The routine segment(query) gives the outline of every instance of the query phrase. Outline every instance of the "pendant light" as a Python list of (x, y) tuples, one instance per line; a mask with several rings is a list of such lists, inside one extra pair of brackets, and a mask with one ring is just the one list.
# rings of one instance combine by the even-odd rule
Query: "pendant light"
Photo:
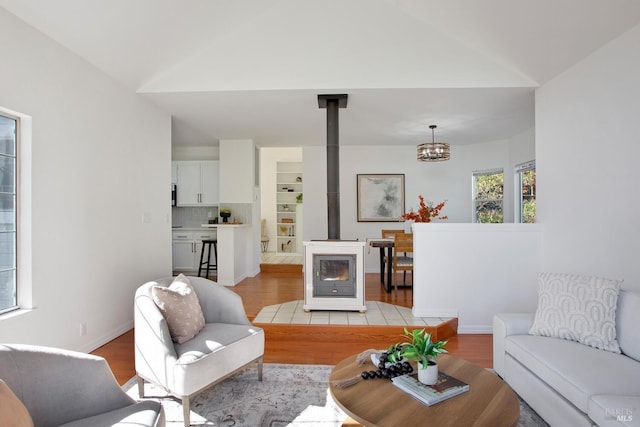
[(432, 143), (424, 143), (417, 146), (417, 160), (421, 161), (430, 162), (445, 161), (450, 159), (450, 144), (439, 142), (435, 142), (434, 129), (438, 126), (434, 125), (429, 126), (432, 132)]

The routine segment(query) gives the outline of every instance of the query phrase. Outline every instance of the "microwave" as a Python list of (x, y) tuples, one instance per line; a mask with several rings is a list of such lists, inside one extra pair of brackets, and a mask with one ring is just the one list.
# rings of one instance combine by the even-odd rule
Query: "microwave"
[(172, 183), (171, 186), (171, 206), (173, 207), (177, 206), (177, 189), (176, 184)]

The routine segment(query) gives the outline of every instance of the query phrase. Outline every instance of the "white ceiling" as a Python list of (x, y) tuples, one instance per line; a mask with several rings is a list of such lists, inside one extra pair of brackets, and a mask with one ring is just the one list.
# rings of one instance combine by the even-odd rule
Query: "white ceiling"
[(322, 0), (0, 0), (1, 6), (172, 114), (174, 145), (215, 145), (219, 139), (253, 139), (259, 146), (295, 146), (325, 143), (325, 110), (318, 109), (317, 93), (349, 93), (348, 107), (340, 112), (341, 144), (376, 145), (413, 145), (430, 139), (429, 124), (437, 124), (436, 139), (458, 145), (506, 139), (534, 126), (534, 90), (605, 44), (640, 23), (640, 1), (629, 0)]

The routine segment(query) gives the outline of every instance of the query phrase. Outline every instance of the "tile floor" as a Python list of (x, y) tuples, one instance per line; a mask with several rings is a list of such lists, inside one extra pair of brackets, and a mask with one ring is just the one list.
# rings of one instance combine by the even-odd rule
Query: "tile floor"
[(255, 323), (304, 324), (362, 325), (417, 326), (436, 326), (451, 319), (449, 318), (424, 318), (414, 317), (410, 309), (382, 302), (370, 301), (366, 302), (367, 309), (366, 313), (341, 311), (317, 311), (305, 312), (303, 308), (304, 301), (298, 300), (265, 307), (260, 311), (253, 321)]
[(261, 252), (261, 262), (265, 264), (303, 264), (303, 256), (299, 254), (277, 254), (274, 252)]
[[(265, 307), (259, 312), (253, 322), (258, 323), (301, 324), (369, 325), (408, 326), (436, 326), (451, 319), (449, 318), (419, 318), (412, 315), (411, 309), (381, 302), (371, 301), (366, 302), (367, 309), (365, 313), (356, 312), (319, 310), (308, 312), (304, 312), (302, 299)], [(262, 252), (262, 262), (269, 264), (302, 264), (302, 255), (284, 255), (273, 252)]]

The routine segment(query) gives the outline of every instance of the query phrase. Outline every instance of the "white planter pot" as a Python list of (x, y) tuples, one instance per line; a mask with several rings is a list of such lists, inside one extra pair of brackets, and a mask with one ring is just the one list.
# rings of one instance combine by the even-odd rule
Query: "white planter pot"
[(432, 385), (436, 383), (438, 378), (438, 367), (437, 363), (431, 361), (426, 369), (423, 369), (422, 363), (418, 362), (418, 379), (422, 384)]

